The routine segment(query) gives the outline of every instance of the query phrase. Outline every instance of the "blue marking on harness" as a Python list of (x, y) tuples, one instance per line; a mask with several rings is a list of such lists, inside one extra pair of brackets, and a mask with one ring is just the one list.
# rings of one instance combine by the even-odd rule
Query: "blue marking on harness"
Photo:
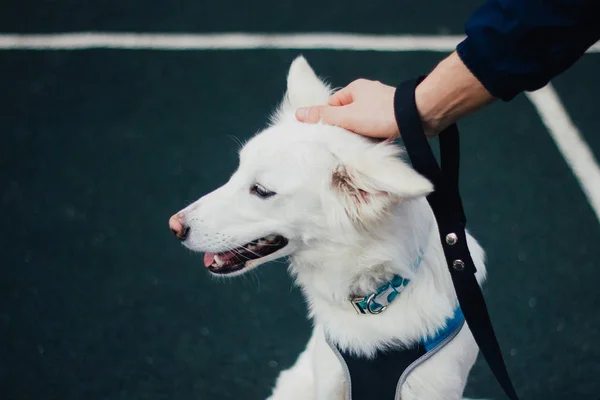
[(464, 320), (464, 316), (460, 307), (457, 307), (452, 318), (448, 319), (445, 327), (439, 329), (433, 337), (423, 340), (423, 344), (425, 348), (428, 352), (434, 348), (455, 332), (462, 324)]

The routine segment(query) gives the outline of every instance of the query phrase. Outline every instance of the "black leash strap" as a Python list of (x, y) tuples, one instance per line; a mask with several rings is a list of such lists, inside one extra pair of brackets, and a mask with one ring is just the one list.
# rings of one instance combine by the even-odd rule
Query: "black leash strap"
[(452, 125), (439, 135), (441, 163), (440, 169), (423, 130), (415, 101), (415, 88), (423, 78), (407, 80), (398, 86), (395, 93), (394, 104), (396, 120), (408, 154), (415, 170), (427, 178), (433, 183), (435, 190), (427, 198), (438, 224), (441, 241), (458, 300), (466, 321), (485, 359), (500, 385), (511, 400), (519, 400), (507, 371), (492, 325), (481, 289), (475, 277), (476, 270), (467, 245), (465, 232), (466, 220), (458, 188), (459, 172), (459, 137), (457, 125)]

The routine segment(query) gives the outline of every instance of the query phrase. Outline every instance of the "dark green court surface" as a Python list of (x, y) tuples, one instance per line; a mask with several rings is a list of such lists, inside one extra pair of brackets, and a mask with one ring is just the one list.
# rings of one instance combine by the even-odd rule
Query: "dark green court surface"
[[(231, 280), (209, 278), (200, 257), (182, 248), (167, 228), (168, 216), (225, 181), (237, 166), (237, 139), (245, 140), (262, 127), (284, 92), (286, 71), (298, 50), (160, 52), (156, 51), (95, 50), (87, 51), (1, 51), (0, 192), (0, 400), (186, 400), (265, 399), (279, 371), (291, 365), (309, 337), (310, 328), (302, 298), (281, 262), (269, 264), (254, 274)], [(529, 101), (521, 95), (511, 103), (495, 105), (462, 122), (463, 158), (462, 190), (471, 230), (487, 250), (489, 277), (484, 291), (511, 375), (523, 400), (599, 399), (600, 362), (597, 255), (600, 226), (579, 185)], [(13, 2), (0, 15), (0, 30), (7, 32), (54, 32), (78, 30), (135, 31), (340, 31), (394, 33), (462, 33), (462, 23), (477, 2), (369, 2), (326, 6), (318, 2), (299, 3), (262, 1), (255, 6), (219, 3), (159, 4), (146, 9), (133, 2), (104, 2), (98, 10), (63, 0), (52, 2)], [(432, 68), (442, 55), (424, 52), (402, 53), (302, 51), (317, 72), (339, 87), (361, 76), (394, 84)], [(598, 157), (600, 149), (597, 114), (600, 56), (591, 54), (554, 83), (567, 109)], [(477, 361), (466, 391), (471, 397), (502, 399), (502, 393), (482, 360)]]
[(306, 0), (302, 2), (287, 0), (258, 0), (246, 2), (240, 0), (157, 2), (150, 4), (132, 0), (104, 0), (93, 4), (69, 0), (5, 0), (0, 17), (0, 30), (4, 32), (27, 33), (79, 31), (189, 32), (328, 32), (462, 34), (464, 21), (481, 2), (476, 0), (464, 0), (449, 2), (437, 0), (420, 0), (417, 5), (414, 1), (402, 0), (396, 1), (372, 0), (367, 3), (359, 0), (349, 0), (342, 3), (325, 3), (319, 0)]

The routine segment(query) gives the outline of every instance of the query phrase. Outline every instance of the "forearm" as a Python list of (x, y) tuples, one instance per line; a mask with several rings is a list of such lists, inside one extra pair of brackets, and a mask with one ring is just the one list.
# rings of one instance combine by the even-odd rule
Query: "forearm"
[(580, 58), (588, 47), (600, 38), (600, 25), (597, 20), (600, 4), (599, 0), (487, 0), (470, 18), (466, 24), (467, 38), (457, 46), (457, 51), (440, 63), (416, 90), (416, 100), (427, 136), (433, 136), (462, 117), (492, 102), (495, 98), (508, 101), (523, 91), (539, 89), (565, 70)]
[(425, 132), (428, 137), (433, 137), (450, 125), (465, 116), (496, 100), (467, 68), (455, 52), (441, 62), (437, 66), (417, 88), (415, 92), (416, 104), (422, 119)]

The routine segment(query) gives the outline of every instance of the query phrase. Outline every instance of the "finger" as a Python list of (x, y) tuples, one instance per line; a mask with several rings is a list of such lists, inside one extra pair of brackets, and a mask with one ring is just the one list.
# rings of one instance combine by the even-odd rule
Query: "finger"
[(347, 129), (351, 127), (354, 118), (351, 106), (325, 106), (320, 109), (320, 117), (326, 124), (339, 126)]
[(296, 110), (296, 117), (298, 121), (308, 123), (316, 123), (321, 120), (322, 110), (325, 106), (315, 106), (311, 107), (303, 107)]
[(296, 111), (296, 117), (299, 121), (307, 123), (317, 123), (322, 120), (325, 124), (341, 126), (348, 129), (352, 125), (353, 117), (350, 106), (333, 107), (331, 106), (314, 106), (310, 107), (301, 108)]
[(350, 104), (353, 102), (353, 91), (350, 85), (341, 89), (333, 94), (328, 100), (328, 104), (332, 106), (342, 106)]

